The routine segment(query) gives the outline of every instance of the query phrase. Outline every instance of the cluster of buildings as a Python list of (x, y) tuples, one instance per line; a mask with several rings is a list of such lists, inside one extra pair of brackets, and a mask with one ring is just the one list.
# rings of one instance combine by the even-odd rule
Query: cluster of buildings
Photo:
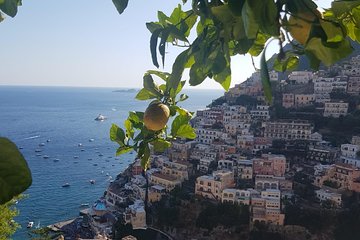
[[(246, 81), (233, 87), (224, 96), (226, 103), (198, 111), (191, 123), (196, 130), (197, 137), (193, 140), (179, 139), (172, 142), (172, 146), (163, 153), (151, 152), (151, 169), (146, 172), (146, 180), (138, 159), (109, 186), (104, 196), (91, 209), (92, 219), (106, 232), (111, 224), (110, 216), (125, 223), (131, 223), (134, 228), (146, 228), (145, 200), (147, 180), (149, 184), (148, 199), (150, 204), (158, 201), (177, 187), (181, 188), (185, 181), (194, 187), (193, 194), (213, 202), (248, 205), (250, 210), (250, 223), (261, 222), (283, 226), (285, 218), (283, 199), (290, 199), (294, 197), (295, 175), (303, 170), (315, 187), (314, 196), (319, 203), (329, 202), (334, 207), (342, 207), (342, 191), (353, 191), (360, 192), (360, 136), (354, 136), (351, 142), (335, 147), (322, 139), (322, 135), (314, 130), (315, 126), (310, 120), (274, 119), (273, 110), (265, 102), (261, 84), (260, 73), (256, 72)], [(313, 105), (325, 117), (338, 117), (348, 114), (350, 104), (331, 97), (333, 92), (350, 95), (360, 95), (360, 55), (337, 67), (337, 74), (329, 78), (329, 72), (321, 71), (315, 73), (307, 71), (296, 71), (289, 74), (285, 80), (281, 80), (276, 72), (270, 72), (270, 80), (277, 83), (281, 96), (282, 108), (296, 109)], [(236, 102), (240, 96), (252, 97), (256, 103)], [(283, 147), (277, 148), (277, 154), (272, 153), (277, 143), (282, 142)]]

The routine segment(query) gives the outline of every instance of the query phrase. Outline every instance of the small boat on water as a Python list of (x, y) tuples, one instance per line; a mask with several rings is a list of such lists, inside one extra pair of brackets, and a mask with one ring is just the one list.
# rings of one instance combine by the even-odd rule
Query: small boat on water
[(88, 207), (89, 205), (89, 203), (83, 203), (79, 206), (82, 207)]
[(44, 159), (48, 159), (50, 157), (48, 155), (44, 155), (43, 157)]
[(89, 182), (92, 184), (95, 184), (95, 180), (91, 179)]
[(94, 139), (92, 138), (88, 140), (90, 141), (88, 142), (94, 142)]
[(75, 156), (72, 158), (77, 159), (79, 158), (79, 156)]
[(85, 150), (86, 149), (81, 149), (81, 152), (84, 152)]
[(47, 138), (47, 142), (50, 142), (52, 140), (48, 139)]
[(60, 160), (60, 159), (57, 158), (52, 161), (57, 162)]
[(70, 187), (70, 184), (68, 183), (64, 183), (66, 184), (62, 185), (63, 188), (68, 187)]
[(42, 152), (42, 149), (35, 149), (35, 152)]
[(45, 146), (45, 143), (40, 143), (39, 146), (42, 147), (40, 146)]
[(79, 147), (83, 146), (82, 143), (79, 143), (78, 146)]
[(29, 221), (27, 225), (27, 228), (32, 228), (34, 224), (34, 222), (30, 221)]
[(24, 147), (19, 147), (20, 150), (24, 149), (22, 148)]
[(103, 121), (107, 119), (107, 117), (101, 114), (100, 114), (93, 120), (98, 121)]

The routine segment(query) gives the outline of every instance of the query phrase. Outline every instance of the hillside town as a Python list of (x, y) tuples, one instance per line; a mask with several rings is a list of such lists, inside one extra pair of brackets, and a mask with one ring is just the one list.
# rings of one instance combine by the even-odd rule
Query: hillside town
[[(270, 106), (266, 103), (263, 93), (260, 73), (256, 72), (244, 82), (235, 86), (203, 110), (198, 110), (192, 120), (197, 136), (195, 140), (179, 139), (164, 153), (152, 152), (151, 159), (152, 166), (144, 175), (138, 159), (109, 186), (103, 196), (93, 206), (83, 213), (86, 224), (96, 234), (110, 238), (114, 235), (114, 227), (131, 225), (133, 229), (143, 229), (150, 226), (162, 228), (164, 234), (175, 239), (189, 239), (156, 223), (156, 211), (146, 211), (146, 198), (150, 209), (177, 190), (185, 193), (191, 201), (209, 202), (213, 204), (224, 204), (247, 206), (249, 216), (247, 222), (250, 229), (260, 223), (278, 229), (285, 225), (290, 224), (286, 209), (286, 205), (297, 204), (302, 208), (340, 210), (345, 208), (343, 201), (344, 194), (351, 192), (360, 193), (360, 55), (327, 69), (315, 72), (307, 71), (294, 71), (286, 75), (271, 71), (270, 78), (273, 87), (274, 101)], [(203, 236), (198, 238), (192, 234), (193, 239), (217, 239)]]

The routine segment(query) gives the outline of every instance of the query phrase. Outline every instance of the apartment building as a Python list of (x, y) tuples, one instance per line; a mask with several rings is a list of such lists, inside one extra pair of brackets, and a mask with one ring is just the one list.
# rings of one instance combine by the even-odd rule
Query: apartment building
[(195, 194), (206, 198), (218, 200), (221, 200), (222, 195), (222, 191), (227, 188), (230, 188), (234, 186), (234, 175), (232, 171), (224, 170), (217, 170), (219, 171), (214, 171), (211, 176), (207, 175), (198, 177), (196, 181), (195, 188)]
[(350, 76), (347, 85), (347, 93), (350, 94), (355, 95), (359, 95), (360, 93), (360, 74), (356, 76)]
[(269, 189), (261, 192), (258, 196), (252, 195), (251, 198), (251, 207), (250, 222), (252, 223), (259, 222), (271, 224), (276, 225), (284, 225), (284, 221), (285, 215), (281, 213), (281, 191), (274, 189)]
[(228, 203), (237, 204), (250, 205), (250, 197), (251, 192), (249, 190), (245, 190), (229, 188), (223, 190), (221, 200), (222, 203)]
[(175, 188), (177, 186), (181, 187), (181, 181), (176, 178), (176, 177), (168, 175), (161, 173), (152, 173), (149, 178), (149, 182), (154, 185), (159, 185), (163, 187), (169, 192)]
[(331, 117), (338, 118), (342, 115), (344, 116), (347, 114), (348, 110), (348, 103), (341, 101), (337, 102), (326, 102), (325, 105), (323, 116), (326, 117)]
[(241, 179), (245, 179), (249, 180), (253, 178), (253, 161), (251, 160), (238, 160), (237, 163), (237, 168), (238, 178)]
[(285, 177), (278, 177), (271, 175), (257, 175), (255, 178), (255, 189), (257, 190), (276, 189), (283, 191), (287, 191), (288, 192), (292, 191), (293, 186), (292, 181), (285, 179)]
[(272, 138), (274, 139), (297, 140), (309, 140), (313, 130), (313, 125), (309, 122), (305, 120), (277, 120), (279, 121), (271, 122), (267, 122), (263, 123), (264, 128), (265, 126), (264, 133), (264, 137)]
[(329, 200), (336, 206), (338, 207), (341, 206), (342, 202), (342, 198), (341, 194), (333, 192), (329, 190), (319, 189), (320, 190), (316, 190), (315, 193), (316, 196), (320, 202), (325, 202), (323, 201)]
[(262, 120), (266, 120), (270, 119), (269, 106), (265, 105), (258, 105), (257, 104), (256, 109), (250, 111), (251, 118), (253, 119)]
[(284, 155), (268, 154), (262, 154), (261, 158), (256, 158), (252, 159), (253, 163), (253, 173), (255, 176), (258, 175), (271, 175), (279, 177), (283, 177), (285, 175), (286, 167), (286, 159)]
[(315, 95), (313, 94), (295, 94), (294, 103), (296, 107), (302, 107), (312, 105), (315, 101)]
[(290, 108), (294, 107), (295, 103), (295, 95), (292, 93), (283, 93), (282, 102), (282, 106), (285, 108)]
[(331, 147), (327, 147), (316, 146), (312, 147), (309, 147), (309, 148), (306, 155), (306, 160), (309, 162), (313, 162), (334, 163), (336, 159), (337, 161), (338, 155), (338, 151), (335, 149)]
[(344, 189), (352, 191), (360, 192), (360, 169), (352, 165), (348, 164), (341, 163), (337, 163), (327, 168), (322, 171), (315, 174), (315, 178), (314, 185), (320, 187), (321, 187), (325, 184), (330, 182), (339, 189)]
[(308, 71), (292, 71), (288, 76), (289, 82), (292, 84), (306, 84), (310, 82), (314, 77), (313, 73)]
[(128, 206), (123, 214), (125, 222), (125, 224), (130, 223), (134, 229), (139, 228), (146, 228), (146, 214), (144, 206), (144, 202), (141, 200), (135, 200), (134, 204)]

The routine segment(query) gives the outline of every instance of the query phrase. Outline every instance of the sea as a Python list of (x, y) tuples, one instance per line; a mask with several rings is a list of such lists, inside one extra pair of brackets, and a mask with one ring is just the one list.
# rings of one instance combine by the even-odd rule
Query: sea
[[(135, 153), (129, 153), (117, 157), (115, 153), (118, 146), (109, 140), (109, 130), (113, 122), (121, 127), (129, 111), (142, 111), (146, 108), (147, 102), (135, 100), (136, 91), (125, 89), (98, 88), (50, 87), (0, 86), (0, 136), (8, 138), (15, 142), (27, 161), (32, 173), (33, 182), (30, 188), (25, 191), (25, 198), (19, 201), (16, 206), (21, 213), (14, 219), (22, 226), (12, 238), (16, 240), (29, 239), (29, 231), (26, 227), (29, 221), (34, 221), (34, 227), (43, 227), (61, 221), (77, 217), (82, 205), (91, 204), (101, 197), (112, 179), (124, 170), (135, 159)], [(213, 100), (224, 94), (219, 90), (202, 90), (190, 89), (184, 91), (190, 97), (181, 105), (191, 111), (203, 109)], [(107, 116), (106, 120), (102, 122), (93, 120), (100, 114)], [(89, 180), (95, 180), (95, 184), (91, 184)], [(68, 182), (69, 187), (61, 187)]]

